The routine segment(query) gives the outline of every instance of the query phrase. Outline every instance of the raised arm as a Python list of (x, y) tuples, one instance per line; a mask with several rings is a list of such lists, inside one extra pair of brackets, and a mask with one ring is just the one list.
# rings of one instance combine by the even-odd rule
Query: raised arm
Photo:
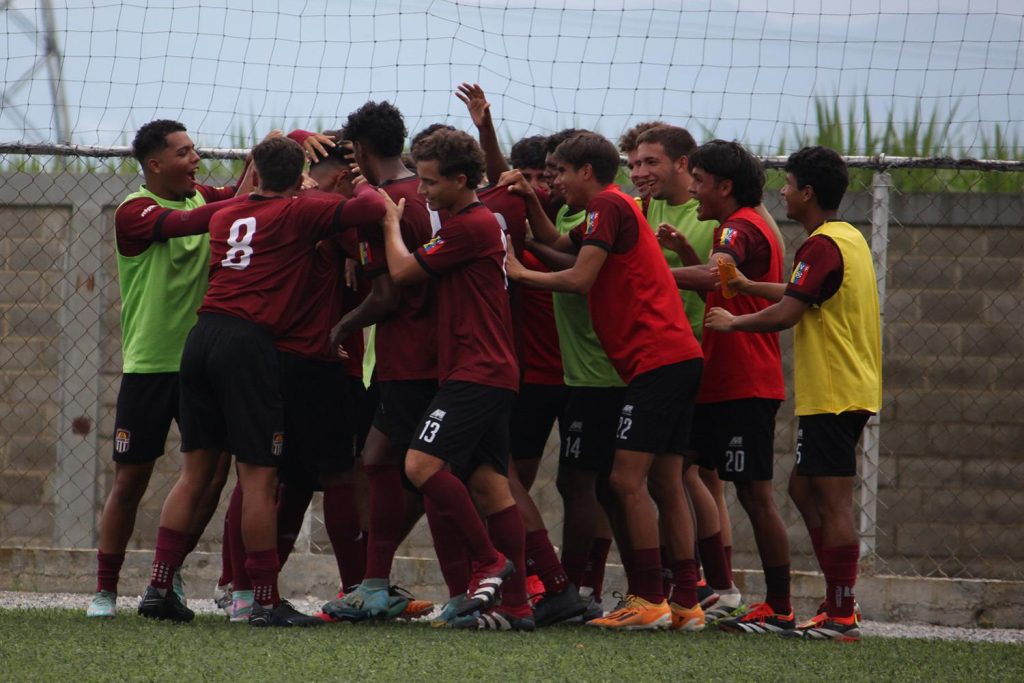
[(456, 92), (456, 97), (466, 105), (475, 126), (477, 127), (481, 146), (485, 154), (487, 176), (492, 183), (504, 172), (510, 170), (508, 166), (498, 140), (490, 109), (490, 105), (481, 87), (477, 84), (461, 83)]

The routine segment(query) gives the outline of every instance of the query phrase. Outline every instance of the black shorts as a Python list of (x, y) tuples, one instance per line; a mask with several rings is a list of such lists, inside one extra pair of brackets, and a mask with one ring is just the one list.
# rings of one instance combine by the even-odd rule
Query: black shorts
[(287, 444), (280, 465), (280, 479), (286, 483), (319, 482), (319, 476), (346, 472), (352, 469), (354, 462), (354, 448), (353, 427), (348, 399), (348, 376), (344, 364), (309, 359), (290, 353), (278, 352)]
[(179, 421), (179, 372), (164, 373), (127, 373), (123, 375), (117, 399), (113, 449), (113, 459), (116, 463), (141, 464), (150, 462), (161, 456), (164, 452), (171, 421)]
[(497, 472), (508, 475), (509, 425), (515, 394), (512, 390), (461, 381), (449, 381), (441, 385), (420, 422), (416, 435), (410, 445), (410, 449), (418, 450), (450, 463), (453, 474), (466, 481), (480, 465), (491, 465)]
[(772, 399), (748, 398), (699, 405), (695, 406), (690, 446), (698, 455), (698, 463), (713, 463), (721, 479), (727, 481), (770, 481), (773, 477), (775, 418), (781, 401)]
[(702, 372), (703, 360), (698, 358), (660, 367), (637, 376), (629, 383), (619, 417), (616, 435), (617, 448), (646, 453), (684, 455), (689, 450), (690, 430), (694, 403)]
[(805, 476), (852, 477), (857, 475), (856, 448), (861, 434), (870, 416), (866, 413), (846, 412), (838, 414), (822, 414), (799, 416), (796, 450), (796, 467), (798, 475)]
[(260, 466), (278, 467), (284, 448), (284, 416), (280, 387), (278, 355), (269, 333), (259, 325), (231, 316), (202, 313), (187, 338), (183, 353), (180, 373), (182, 450), (186, 452), (203, 448), (229, 451), (241, 463)]
[(565, 430), (560, 441), (560, 466), (586, 470), (607, 475), (613, 465), (616, 446), (616, 429), (626, 393), (626, 387), (571, 387), (564, 415)]
[(374, 416), (379, 404), (379, 392), (377, 383), (373, 382), (368, 388), (363, 384), (362, 378), (349, 375), (347, 383), (349, 403), (353, 408), (350, 412), (350, 419), (355, 438), (355, 457), (360, 458), (369, 431), (374, 422)]
[(393, 449), (406, 450), (422, 425), (422, 419), (439, 389), (436, 380), (396, 380), (378, 382), (379, 394), (379, 402), (373, 421), (374, 426), (386, 435)]
[(538, 459), (543, 456), (545, 447), (555, 421), (558, 420), (560, 437), (565, 434), (563, 418), (568, 396), (568, 388), (562, 385), (523, 384), (514, 404), (510, 425), (511, 455), (512, 459)]

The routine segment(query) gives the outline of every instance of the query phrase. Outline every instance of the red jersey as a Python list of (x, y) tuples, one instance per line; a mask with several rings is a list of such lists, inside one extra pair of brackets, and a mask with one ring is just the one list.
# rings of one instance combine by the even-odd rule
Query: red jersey
[(676, 285), (654, 234), (636, 202), (614, 185), (610, 185), (587, 202), (587, 220), (568, 234), (577, 246), (596, 246), (607, 251), (608, 255), (588, 295), (588, 304), (594, 329), (614, 367), (627, 384), (639, 375), (664, 366), (700, 357), (702, 353), (685, 316)]
[(384, 217), (385, 204), (374, 188), (363, 185), (351, 200), (315, 191), (287, 197), (250, 196), (247, 201), (232, 204), (217, 212), (210, 222), (211, 258), (209, 287), (199, 311), (234, 316), (266, 327), (276, 339), (294, 326), (298, 299), (305, 291), (317, 242), (332, 232), (377, 222)]
[[(697, 403), (711, 403), (745, 398), (786, 399), (778, 333), (720, 333), (705, 327), (702, 338), (705, 363)], [(748, 279), (761, 282), (782, 283), (782, 264), (781, 249), (774, 235), (756, 211), (751, 208), (741, 208), (715, 229), (712, 253), (727, 253), (735, 260), (738, 268)], [(771, 305), (771, 301), (756, 296), (741, 295), (726, 299), (718, 289), (707, 292), (706, 307), (718, 306), (736, 315), (755, 313)]]
[[(160, 205), (152, 197), (142, 196), (128, 201), (119, 206), (115, 214), (115, 234), (118, 254), (128, 257), (139, 256), (154, 242), (162, 242), (168, 239), (207, 232), (210, 218), (219, 210), (228, 205), (222, 202), (234, 198), (235, 187), (214, 187), (198, 184), (195, 188), (207, 204), (190, 210), (171, 209)], [(243, 201), (245, 197), (239, 197), (234, 202)]]
[[(561, 385), (565, 382), (559, 343), (559, 339), (553, 311), (552, 293), (547, 290), (528, 287), (520, 287), (522, 310), (521, 328), (522, 332), (522, 352), (520, 358), (523, 369), (523, 382), (528, 384)], [(523, 251), (522, 264), (528, 269), (547, 273), (549, 269), (529, 251)]]
[[(384, 320), (377, 324), (375, 341), (376, 359), (375, 370), (377, 381), (436, 379), (437, 375), (436, 291), (434, 282), (428, 281), (423, 283), (400, 287), (400, 301), (397, 309)], [(400, 225), (403, 241), (411, 253), (431, 239), (432, 231), (429, 213), (424, 200), (418, 193), (419, 177), (410, 177), (385, 183), (382, 187), (395, 203), (404, 197), (406, 201)], [(387, 273), (383, 233), (379, 230), (369, 230), (360, 245), (361, 262), (367, 276), (372, 278)]]
[(481, 203), (477, 202), (444, 220), (438, 233), (413, 254), (427, 272), (438, 277), (438, 378), (441, 383), (458, 380), (517, 391), (519, 386), (519, 369), (514, 350), (505, 268), (506, 238), (494, 214)]

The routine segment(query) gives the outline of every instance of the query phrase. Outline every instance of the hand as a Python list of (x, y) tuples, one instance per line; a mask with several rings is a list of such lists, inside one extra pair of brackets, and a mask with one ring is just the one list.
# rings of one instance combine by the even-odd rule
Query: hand
[(404, 212), (405, 202), (405, 198), (401, 198), (397, 204), (392, 199), (383, 189), (378, 188), (378, 191), (384, 200), (386, 208), (386, 212), (385, 216), (382, 220), (382, 225), (386, 226), (390, 223), (397, 227)]
[(302, 175), (301, 190), (305, 190), (314, 189), (318, 187), (318, 183), (307, 174), (309, 173), (303, 173)]
[(351, 182), (353, 189), (354, 190), (361, 185), (369, 183), (367, 179), (361, 172), (359, 166), (354, 164), (350, 166)]
[(694, 278), (693, 289), (697, 291), (708, 291), (717, 290), (720, 286), (720, 275), (717, 266), (709, 265), (701, 265), (697, 266), (689, 267), (686, 272), (692, 273)]
[(482, 88), (477, 84), (462, 83), (458, 88), (456, 92), (456, 97), (466, 105), (474, 124), (478, 129), (491, 126), (493, 125), (490, 113), (490, 104), (487, 100)]
[(497, 182), (497, 187), (507, 186), (510, 192), (521, 196), (528, 197), (535, 194), (534, 188), (518, 170), (510, 170), (502, 173)]
[(527, 269), (522, 264), (516, 257), (512, 249), (506, 251), (506, 273), (509, 279), (516, 281), (520, 280)]
[(747, 278), (737, 269), (735, 278), (732, 278), (726, 283), (729, 288), (736, 292), (742, 293), (746, 292), (747, 288), (751, 285), (751, 281)]
[(341, 360), (349, 360), (350, 356), (343, 346), (339, 343), (336, 347), (336, 352), (338, 356)]
[(717, 307), (713, 307), (707, 312), (704, 325), (706, 328), (721, 332), (731, 332), (735, 318), (732, 314), (724, 309)]
[(349, 258), (345, 259), (344, 272), (344, 280), (347, 287), (355, 292), (358, 288), (358, 264), (356, 260)]
[(331, 137), (318, 133), (312, 133), (303, 143), (303, 150), (308, 160), (312, 163), (318, 162), (321, 157), (326, 158), (329, 154), (327, 147), (333, 148), (337, 145)]
[(660, 246), (669, 249), (673, 251), (677, 251), (684, 246), (690, 247), (688, 240), (676, 230), (674, 226), (668, 223), (662, 222), (657, 227), (656, 235)]

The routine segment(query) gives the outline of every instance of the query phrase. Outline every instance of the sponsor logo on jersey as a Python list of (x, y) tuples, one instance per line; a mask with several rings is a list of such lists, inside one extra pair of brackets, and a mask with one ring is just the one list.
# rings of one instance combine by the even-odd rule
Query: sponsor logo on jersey
[(742, 436), (735, 436), (731, 438), (729, 444), (729, 448), (735, 448), (743, 446), (743, 440)]
[(570, 425), (568, 431), (573, 432), (581, 432), (583, 428), (583, 424), (582, 421), (573, 421)]
[(596, 231), (599, 223), (599, 211), (592, 211), (587, 213), (586, 221), (587, 225), (585, 232), (585, 236), (588, 237)]
[(443, 238), (438, 234), (433, 237), (430, 241), (423, 245), (423, 249), (425, 253), (429, 254), (433, 253), (441, 248), (445, 242)]
[(271, 452), (274, 457), (279, 457), (283, 454), (284, 438), (284, 434), (281, 432), (275, 432), (272, 437), (272, 445)]
[(736, 229), (732, 228), (724, 228), (721, 233), (720, 240), (720, 245), (725, 246), (732, 246), (738, 233)]
[(141, 213), (141, 217), (144, 218), (155, 209), (159, 208), (158, 204), (153, 204), (146, 207)]
[(122, 454), (128, 452), (130, 445), (130, 431), (125, 429), (116, 429), (115, 434), (115, 451)]
[(794, 268), (791, 276), (790, 283), (796, 285), (801, 285), (805, 281), (810, 269), (810, 264), (800, 260)]
[(436, 409), (431, 413), (429, 417), (434, 420), (438, 421), (442, 421), (446, 415), (446, 411), (440, 409)]
[(624, 416), (631, 416), (633, 412), (634, 406), (631, 404), (627, 404), (623, 406), (621, 413)]

